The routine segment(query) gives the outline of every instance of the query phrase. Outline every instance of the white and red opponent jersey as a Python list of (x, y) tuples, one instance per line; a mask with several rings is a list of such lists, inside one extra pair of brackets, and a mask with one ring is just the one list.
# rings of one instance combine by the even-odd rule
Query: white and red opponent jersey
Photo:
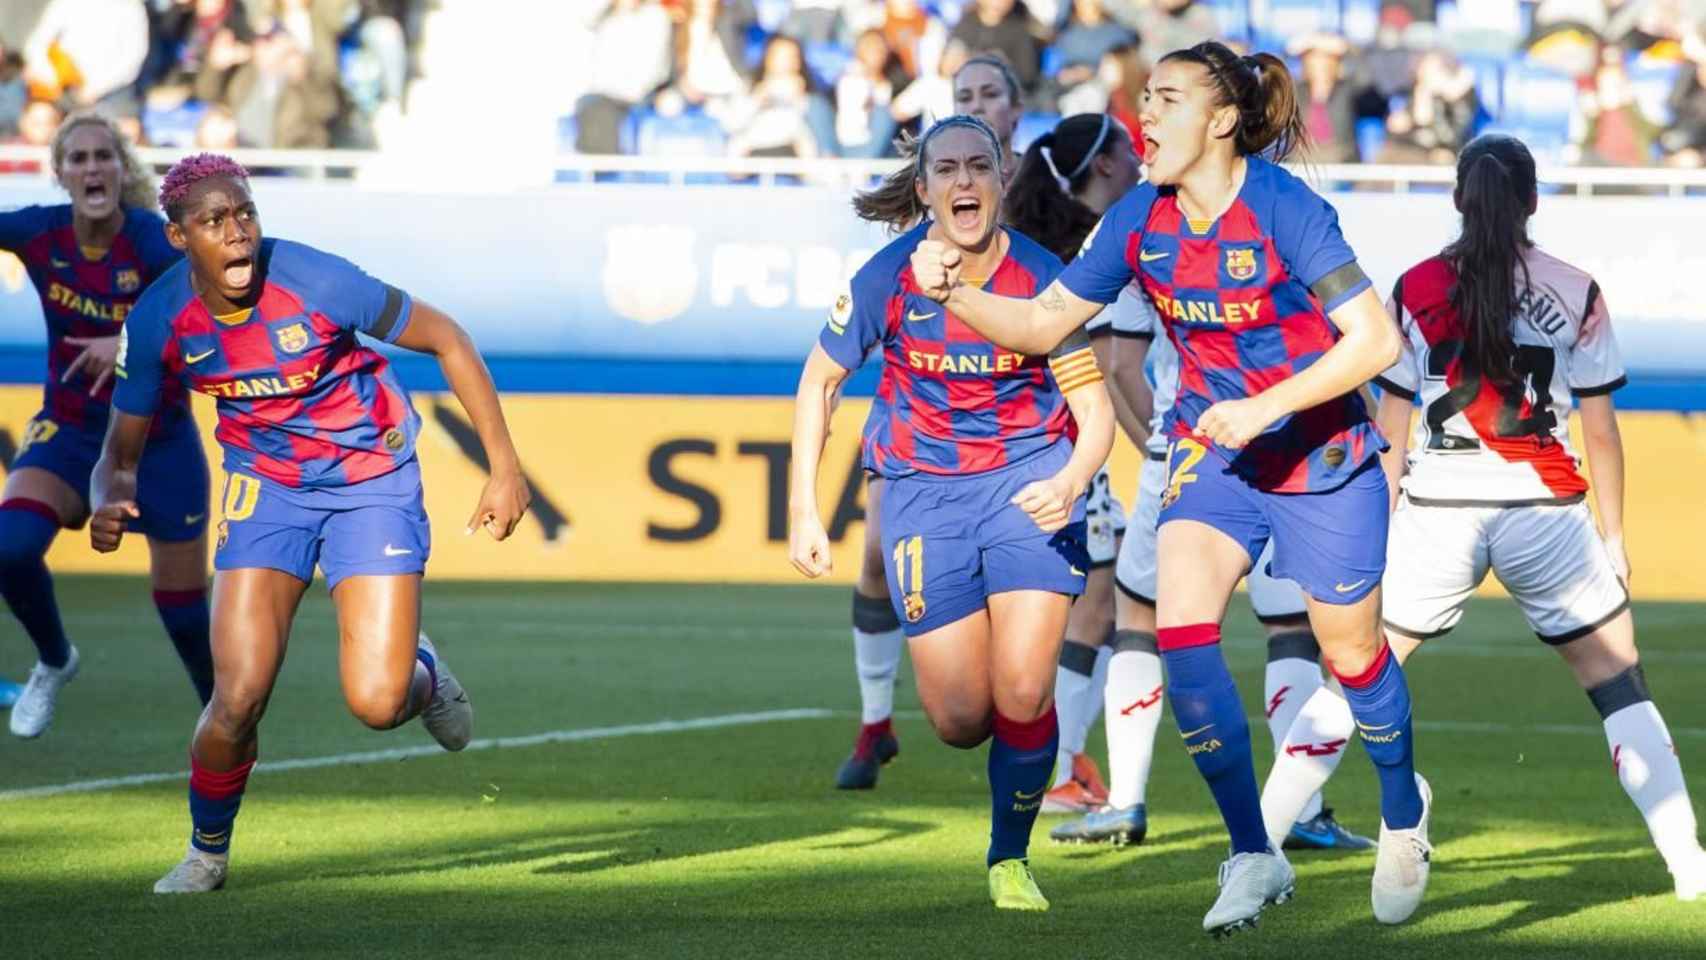
[[(1376, 381), (1382, 388), (1420, 400), (1423, 412), (1409, 447), (1405, 493), (1413, 502), (1434, 505), (1517, 505), (1567, 503), (1581, 500), (1588, 487), (1567, 432), (1573, 397), (1610, 393), (1627, 380), (1602, 293), (1589, 275), (1533, 246), (1524, 255), (1529, 281), (1512, 324), (1517, 382), (1501, 387), (1483, 379), (1460, 360), (1466, 329), (1449, 299), (1456, 271), (1439, 256), (1418, 264), (1399, 278), (1387, 307), (1401, 327), (1403, 346), (1399, 360)], [(1522, 284), (1520, 268), (1514, 282)]]

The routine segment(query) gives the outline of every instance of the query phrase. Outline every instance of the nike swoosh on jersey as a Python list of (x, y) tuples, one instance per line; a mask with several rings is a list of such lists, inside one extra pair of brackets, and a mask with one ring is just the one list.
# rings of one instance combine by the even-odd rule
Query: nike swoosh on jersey
[(69, 268), (70, 264), (69, 262), (58, 258), (50, 258), (51, 266), (57, 269)]
[(207, 515), (204, 513), (199, 513), (195, 514), (186, 514), (184, 519), (185, 525), (192, 525), (203, 519)]
[(412, 554), (414, 551), (410, 549), (397, 548), (387, 542), (383, 549), (384, 555), (388, 557), (394, 557)]
[(1353, 591), (1367, 582), (1367, 578), (1363, 578), (1351, 584), (1336, 583), (1334, 588), (1336, 592), (1343, 594)]
[(1143, 249), (1140, 253), (1140, 260), (1143, 262), (1151, 262), (1165, 258), (1171, 254), (1166, 251), (1153, 252)]
[(1181, 733), (1182, 739), (1187, 739), (1211, 729), (1215, 725), (1212, 723), (1190, 731)]
[(217, 348), (198, 354), (185, 354), (185, 362), (189, 364), (193, 364), (205, 359), (217, 352)]
[(910, 322), (923, 322), (934, 318), (937, 314), (928, 312), (921, 314), (910, 310), (908, 311), (907, 320)]

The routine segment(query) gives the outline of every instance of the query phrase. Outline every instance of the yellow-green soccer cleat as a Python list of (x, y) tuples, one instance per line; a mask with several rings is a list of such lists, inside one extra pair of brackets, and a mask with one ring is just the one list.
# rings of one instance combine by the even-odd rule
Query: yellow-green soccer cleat
[(997, 909), (1032, 911), (1045, 911), (1049, 909), (1049, 901), (1041, 894), (1025, 860), (1010, 859), (998, 862), (989, 869), (989, 885), (991, 897)]

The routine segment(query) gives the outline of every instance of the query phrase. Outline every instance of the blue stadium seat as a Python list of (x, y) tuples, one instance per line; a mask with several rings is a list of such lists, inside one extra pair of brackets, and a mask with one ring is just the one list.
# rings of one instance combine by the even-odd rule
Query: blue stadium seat
[[(557, 148), (559, 154), (577, 154), (578, 124), (576, 116), (572, 113), (558, 118), (557, 129)], [(583, 176), (580, 172), (571, 170), (556, 170), (553, 176), (554, 183), (574, 183), (583, 182)]]
[(763, 27), (753, 23), (747, 31), (743, 53), (745, 65), (748, 69), (755, 69), (761, 64), (764, 48), (770, 35)]
[(145, 107), (141, 119), (149, 141), (158, 146), (187, 148), (194, 146), (197, 127), (206, 110), (206, 105), (197, 100), (189, 100), (176, 107), (164, 110), (152, 107)]
[(1494, 117), (1500, 116), (1503, 112), (1503, 84), (1506, 59), (1499, 57), (1482, 54), (1465, 54), (1460, 57), (1463, 64), (1473, 70), (1476, 78), (1475, 87), (1484, 109)]
[[(1242, 41), (1248, 39), (1251, 25), (1250, 18), (1250, 0), (1207, 0), (1206, 4), (1216, 16), (1223, 37)], [(1155, 52), (1145, 51), (1152, 60), (1166, 51)]]
[(1576, 109), (1578, 94), (1575, 80), (1568, 74), (1524, 61), (1516, 61), (1507, 65), (1504, 71), (1498, 120), (1501, 127), (1519, 128), (1546, 134), (1548, 141), (1554, 136), (1567, 139), (1571, 119)]
[(1252, 30), (1252, 45), (1257, 49), (1283, 54), (1288, 40), (1321, 31), (1338, 32), (1340, 24), (1339, 11), (1336, 4), (1325, 4), (1315, 0), (1267, 0), (1265, 11), (1257, 17)]
[(1042, 49), (1039, 63), (1041, 72), (1044, 76), (1052, 78), (1058, 75), (1063, 66), (1063, 58), (1058, 49), (1051, 45)]
[(1636, 59), (1628, 65), (1627, 72), (1634, 87), (1636, 100), (1643, 114), (1650, 120), (1661, 125), (1668, 125), (1673, 119), (1673, 112), (1667, 102), (1683, 67), (1679, 64), (1640, 59)]
[(1340, 30), (1352, 45), (1360, 47), (1373, 44), (1378, 27), (1380, 0), (1341, 0)]
[(836, 43), (814, 43), (805, 46), (804, 51), (806, 66), (821, 87), (832, 91), (852, 58), (851, 49)]
[[(722, 157), (728, 151), (726, 134), (717, 120), (699, 110), (690, 110), (675, 116), (664, 116), (650, 110), (635, 109), (629, 120), (633, 129), (633, 150), (628, 152), (647, 157)], [(688, 174), (685, 181), (691, 184), (722, 183), (728, 180), (723, 174)], [(621, 178), (627, 182), (662, 182), (668, 179), (661, 174), (630, 174)]]
[(1355, 138), (1360, 159), (1364, 162), (1373, 162), (1379, 154), (1386, 141), (1386, 124), (1383, 118), (1364, 117), (1358, 120), (1355, 127)]
[(1015, 154), (1022, 155), (1031, 142), (1043, 134), (1050, 131), (1060, 122), (1061, 118), (1059, 114), (1036, 112), (1026, 112), (1021, 118), (1016, 127), (1012, 140), (1012, 148)]

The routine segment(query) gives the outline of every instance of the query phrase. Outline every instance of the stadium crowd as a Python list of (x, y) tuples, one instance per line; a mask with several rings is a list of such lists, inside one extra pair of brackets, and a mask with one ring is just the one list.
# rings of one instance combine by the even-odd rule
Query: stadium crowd
[[(1701, 166), (1706, 145), (1706, 0), (1096, 0), (572, 0), (591, 55), (572, 117), (564, 118), (563, 147), (585, 153), (677, 151), (756, 156), (884, 156), (897, 132), (954, 110), (951, 76), (968, 57), (994, 51), (1011, 63), (1036, 129), (1065, 114), (1108, 111), (1135, 130), (1141, 90), (1155, 57), (1206, 38), (1285, 53), (1307, 102), (1317, 161), (1444, 163), (1474, 134), (1492, 126), (1519, 134), (1547, 161), (1592, 164)], [(403, 112), (426, 17), (433, 7), (467, 0), (10, 0), (0, 12), (0, 140), (45, 144), (67, 110), (97, 104), (145, 143), (217, 149), (373, 147), (377, 118)]]

